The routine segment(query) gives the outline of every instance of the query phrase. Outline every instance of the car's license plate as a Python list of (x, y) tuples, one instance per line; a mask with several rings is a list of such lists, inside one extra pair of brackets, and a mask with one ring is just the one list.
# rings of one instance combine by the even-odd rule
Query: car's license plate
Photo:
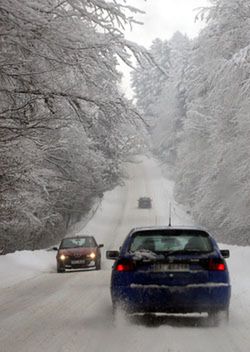
[(189, 269), (189, 265), (185, 263), (169, 263), (165, 264), (155, 264), (153, 268), (154, 271), (157, 272), (177, 271), (188, 271)]
[(85, 262), (85, 260), (71, 260), (71, 264), (84, 264)]

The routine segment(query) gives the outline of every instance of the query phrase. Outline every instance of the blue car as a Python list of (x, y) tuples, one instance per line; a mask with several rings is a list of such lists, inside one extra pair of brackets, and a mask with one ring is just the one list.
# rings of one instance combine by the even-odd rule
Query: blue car
[(229, 274), (225, 258), (229, 258), (229, 250), (220, 250), (215, 240), (206, 230), (195, 227), (172, 227), (148, 227), (136, 228), (130, 231), (119, 251), (106, 251), (106, 258), (115, 260), (112, 270), (111, 285), (111, 297), (114, 310), (120, 306), (126, 313), (192, 313), (196, 312), (201, 313), (206, 312), (212, 321), (217, 322), (221, 312), (228, 319), (231, 290)]

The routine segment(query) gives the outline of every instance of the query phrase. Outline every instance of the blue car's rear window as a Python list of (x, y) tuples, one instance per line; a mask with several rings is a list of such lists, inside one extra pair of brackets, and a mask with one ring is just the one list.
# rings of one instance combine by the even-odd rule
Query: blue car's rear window
[(212, 242), (205, 231), (189, 230), (148, 230), (142, 231), (135, 232), (132, 236), (129, 251), (134, 252), (140, 250), (149, 250), (155, 252), (181, 251), (190, 252), (194, 251), (201, 252), (211, 252), (213, 248)]

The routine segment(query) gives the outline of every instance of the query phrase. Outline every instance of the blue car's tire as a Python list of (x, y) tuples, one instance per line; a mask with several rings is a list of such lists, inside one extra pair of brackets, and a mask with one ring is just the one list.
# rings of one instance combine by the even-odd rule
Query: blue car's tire
[(208, 313), (209, 325), (214, 327), (218, 326), (222, 323), (227, 324), (229, 321), (229, 309), (225, 309), (227, 310), (219, 311), (212, 311)]

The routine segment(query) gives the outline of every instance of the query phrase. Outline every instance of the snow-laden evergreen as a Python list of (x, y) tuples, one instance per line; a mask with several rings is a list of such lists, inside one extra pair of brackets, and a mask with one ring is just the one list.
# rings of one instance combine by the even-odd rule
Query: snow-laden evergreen
[[(207, 19), (207, 24), (197, 38), (179, 48), (178, 57), (185, 58), (179, 61), (174, 57), (179, 40), (176, 34), (171, 41), (169, 78), (165, 81), (160, 98), (154, 101), (157, 105), (154, 122), (158, 124), (152, 134), (155, 141), (156, 152), (169, 165), (176, 182), (175, 192), (178, 200), (188, 205), (197, 223), (204, 225), (218, 233), (221, 240), (233, 243), (249, 244), (250, 238), (250, 180), (248, 176), (250, 172), (250, 148), (249, 144), (250, 136), (249, 102), (250, 92), (249, 88), (250, 60), (249, 42), (250, 34), (250, 5), (248, 0), (213, 0), (210, 7), (197, 15)], [(138, 95), (136, 89), (136, 95), (139, 102), (142, 94)], [(169, 57), (165, 57), (165, 62), (169, 63)]]

